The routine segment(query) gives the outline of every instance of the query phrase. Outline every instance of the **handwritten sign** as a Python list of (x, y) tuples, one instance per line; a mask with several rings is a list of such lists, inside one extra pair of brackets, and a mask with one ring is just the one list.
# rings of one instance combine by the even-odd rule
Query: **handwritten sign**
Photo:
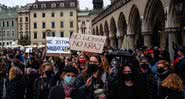
[(98, 53), (102, 53), (104, 45), (106, 41), (106, 37), (104, 36), (99, 36), (84, 34), (75, 34), (73, 33), (70, 39), (70, 49), (73, 50), (82, 51), (89, 52)]
[(50, 54), (70, 54), (70, 49), (69, 38), (54, 37), (48, 37), (46, 38), (47, 40), (47, 52), (45, 53)]

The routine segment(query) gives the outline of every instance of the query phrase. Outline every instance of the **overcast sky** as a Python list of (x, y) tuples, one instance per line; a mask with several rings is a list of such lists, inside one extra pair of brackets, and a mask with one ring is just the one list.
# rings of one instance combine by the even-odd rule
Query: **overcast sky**
[[(8, 6), (23, 5), (25, 5), (27, 3), (32, 3), (36, 0), (0, 0), (0, 3), (3, 4), (7, 5)], [(86, 7), (90, 9), (92, 9), (93, 5), (92, 4), (92, 0), (79, 0), (80, 4), (80, 8), (83, 9), (87, 8)], [(104, 6), (106, 6), (110, 4), (110, 0), (104, 0)], [(38, 0), (41, 1), (51, 1), (49, 0)]]

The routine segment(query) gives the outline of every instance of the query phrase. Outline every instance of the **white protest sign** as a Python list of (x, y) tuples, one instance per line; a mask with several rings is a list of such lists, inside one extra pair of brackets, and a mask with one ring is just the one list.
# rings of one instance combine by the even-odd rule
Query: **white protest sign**
[(32, 48), (26, 48), (25, 53), (32, 53)]
[(106, 36), (99, 36), (84, 34), (75, 34), (73, 33), (70, 39), (70, 49), (73, 50), (82, 51), (89, 52), (98, 53), (102, 53), (103, 51), (104, 45), (106, 41)]
[(46, 38), (47, 42), (47, 52), (45, 53), (50, 54), (70, 54), (70, 49), (69, 38), (54, 37), (48, 37)]

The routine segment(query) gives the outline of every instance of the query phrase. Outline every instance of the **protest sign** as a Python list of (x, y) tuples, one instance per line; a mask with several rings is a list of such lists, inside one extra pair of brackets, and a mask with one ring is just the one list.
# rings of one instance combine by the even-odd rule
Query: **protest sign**
[(32, 53), (32, 48), (26, 48), (25, 53)]
[(46, 38), (47, 42), (47, 49), (46, 53), (49, 54), (70, 54), (70, 49), (69, 38), (54, 37), (48, 37)]
[(70, 49), (73, 50), (82, 51), (89, 52), (98, 53), (102, 53), (104, 45), (106, 41), (106, 37), (104, 36), (99, 36), (84, 34), (74, 34), (74, 32), (71, 36), (70, 41)]

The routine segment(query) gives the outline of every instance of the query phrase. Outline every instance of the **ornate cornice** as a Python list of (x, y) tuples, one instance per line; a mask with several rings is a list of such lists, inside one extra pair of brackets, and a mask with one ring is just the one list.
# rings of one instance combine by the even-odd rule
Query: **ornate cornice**
[(116, 1), (111, 5), (107, 8), (101, 12), (100, 12), (98, 16), (93, 19), (92, 22), (93, 25), (100, 21), (101, 20), (105, 17), (109, 15), (114, 12), (114, 11), (118, 9), (129, 2), (130, 1), (132, 0), (118, 0)]

